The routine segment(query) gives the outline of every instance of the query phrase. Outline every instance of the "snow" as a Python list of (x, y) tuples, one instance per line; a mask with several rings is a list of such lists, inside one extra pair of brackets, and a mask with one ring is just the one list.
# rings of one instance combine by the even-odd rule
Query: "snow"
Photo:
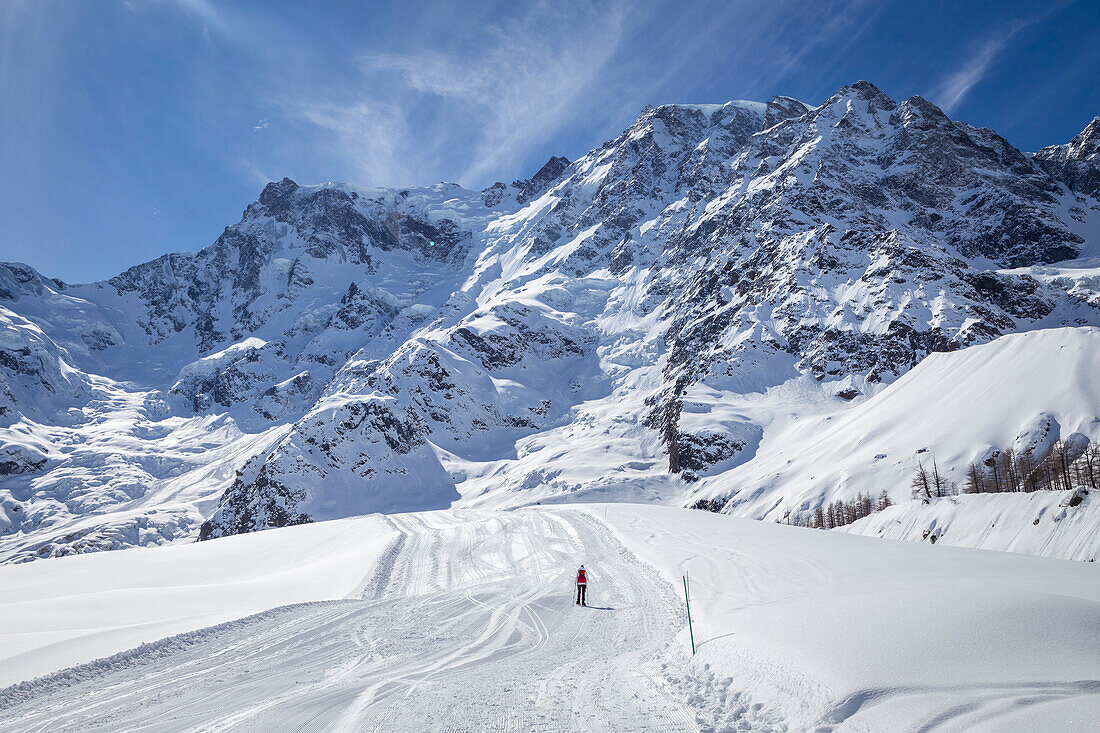
[(177, 378), (177, 382), (195, 378), (210, 378), (226, 366), (252, 351), (258, 351), (268, 344), (265, 340), (255, 337), (248, 337), (217, 352), (207, 355), (196, 361), (186, 365), (181, 369)]
[[(942, 473), (962, 486), (967, 465), (984, 457), (990, 448), (1041, 446), (1078, 432), (1095, 440), (1100, 439), (1100, 373), (1095, 358), (1100, 351), (1100, 328), (1079, 327), (1040, 330), (1004, 336), (991, 342), (953, 352), (931, 354), (907, 374), (867, 399), (813, 415), (804, 404), (793, 418), (766, 431), (754, 459), (701, 484), (700, 494), (733, 496), (727, 510), (737, 515), (776, 519), (788, 509), (806, 511), (839, 498), (848, 499), (860, 492), (876, 496), (885, 489), (897, 503), (909, 498), (909, 483), (919, 461), (928, 464), (934, 459)], [(785, 498), (778, 506), (775, 501), (777, 493)], [(1085, 532), (1088, 521), (1076, 524)], [(1083, 534), (1080, 547), (1089, 546)], [(1093, 538), (1090, 556), (1097, 549)]]
[[(98, 399), (87, 405), (74, 425), (44, 425), (26, 418), (0, 431), (0, 441), (9, 446), (26, 446), (28, 453), (48, 456), (52, 470), (45, 478), (25, 474), (6, 477), (5, 491), (0, 492), (0, 525), (11, 530), (0, 549), (0, 560), (6, 561), (65, 554), (74, 546), (85, 551), (141, 545), (160, 545), (196, 533), (201, 522), (211, 514), (218, 497), (247, 457), (266, 449), (288, 431), (289, 425), (277, 425), (255, 433), (243, 433), (232, 419), (224, 414), (189, 418), (158, 415), (160, 399), (147, 391), (127, 391), (100, 377)], [(26, 500), (36, 490), (41, 501)]]
[(763, 117), (768, 107), (766, 103), (748, 100), (733, 100), (725, 103), (695, 104), (684, 104), (684, 103), (672, 105), (678, 108), (700, 111), (709, 118), (717, 112), (727, 109), (743, 109)]
[(278, 533), (234, 536), (223, 542), (89, 554), (3, 568), (4, 601), (0, 605), (5, 622), (0, 637), (0, 685), (7, 685), (172, 635), (228, 621), (287, 604), (343, 598), (354, 592), (396, 534), (385, 520), (374, 517), (288, 528)]
[[(1072, 721), (1100, 715), (1100, 623), (1100, 575), (1089, 565), (999, 553), (893, 542), (658, 507), (610, 505), (589, 510), (604, 517), (629, 549), (656, 568), (674, 586), (689, 574), (695, 638), (699, 651), (685, 670), (682, 686), (708, 710), (713, 729), (808, 729), (834, 725), (843, 730), (923, 730), (942, 725), (953, 729), (1028, 730), (1028, 720), (1042, 720), (1045, 730), (1074, 730)], [(687, 633), (681, 630), (677, 642), (687, 647)]]
[(841, 531), (883, 538), (1015, 552), (1090, 562), (1100, 560), (1100, 495), (1090, 491), (1077, 506), (1067, 506), (1074, 491), (1039, 491), (1031, 493), (983, 494), (939, 498), (927, 503), (917, 501), (900, 503), (840, 528)]
[[(671, 508), (614, 504), (495, 510), (452, 510), (337, 520), (167, 548), (93, 554), (0, 568), (0, 586), (16, 591), (0, 601), (0, 684), (40, 679), (0, 690), (5, 730), (154, 726), (160, 729), (369, 728), (384, 721), (389, 729), (634, 730), (896, 730), (938, 725), (996, 730), (1069, 730), (1100, 713), (1100, 577), (1086, 564), (1008, 554), (900, 543)], [(590, 571), (590, 608), (573, 606), (571, 577), (578, 562)], [(690, 656), (680, 576), (690, 574), (691, 609), (698, 654)]]
[[(1036, 279), (1062, 289), (1071, 295), (1082, 300), (1100, 302), (1100, 257), (1083, 257), (1078, 260), (1050, 265), (1041, 265), (1002, 271), (1008, 274), (1026, 274)], [(1088, 244), (1100, 252), (1100, 235), (1087, 239)]]
[[(693, 730), (690, 709), (664, 691), (655, 658), (681, 624), (675, 597), (651, 569), (631, 557), (597, 521), (580, 513), (445, 511), (324, 523), (248, 535), (253, 547), (275, 549), (282, 555), (267, 563), (260, 553), (249, 557), (259, 574), (284, 584), (288, 602), (302, 600), (301, 574), (277, 572), (286, 544), (303, 554), (314, 569), (333, 581), (312, 594), (342, 594), (343, 600), (281, 607), (244, 620), (162, 641), (0, 692), (5, 729), (154, 725), (163, 729), (371, 728), (385, 721), (387, 729), (407, 730), (504, 728), (515, 730), (653, 725), (663, 730)], [(194, 576), (181, 546), (143, 552), (140, 558), (157, 557), (157, 584), (179, 586), (172, 613), (182, 616), (200, 608), (219, 591)], [(56, 588), (53, 568), (65, 563), (76, 573), (77, 561), (99, 560), (121, 570), (138, 557), (130, 552), (35, 563), (41, 589)], [(585, 610), (572, 606), (572, 572), (578, 557), (601, 568), (591, 574), (600, 587)], [(43, 609), (3, 609), (12, 621), (0, 641), (17, 638)], [(6, 660), (2, 668), (6, 680), (26, 678), (32, 673), (21, 661)], [(241, 546), (216, 539), (199, 547), (225, 559)], [(121, 588), (115, 601), (141, 602), (142, 588)], [(55, 596), (51, 608), (71, 619), (72, 600)], [(381, 542), (398, 535), (375, 563)], [(332, 542), (348, 551), (329, 553)], [(0, 583), (16, 568), (3, 568)]]
[[(521, 207), (515, 185), (494, 204), (451, 183), (404, 190), (276, 182), (211, 247), (142, 264), (107, 282), (68, 287), (19, 264), (0, 264), (0, 564), (0, 572), (0, 686), (5, 729), (349, 727), (507, 729), (807, 730), (909, 728), (1082, 729), (1098, 717), (1098, 579), (1091, 562), (1100, 550), (1100, 501), (1094, 491), (1072, 508), (1066, 491), (908, 500), (913, 468), (931, 458), (950, 481), (998, 448), (1043, 453), (1059, 437), (1077, 448), (1100, 438), (1100, 205), (1025, 165), (995, 133), (947, 120), (918, 98), (896, 106), (861, 83), (789, 122), (762, 129), (764, 115), (784, 109), (753, 102), (649, 108), (619, 137), (582, 157)], [(657, 506), (723, 497), (727, 513), (764, 520), (883, 490), (898, 504), (832, 533)], [(572, 607), (568, 575), (579, 560), (592, 571), (594, 608)], [(689, 658), (679, 582), (690, 571), (699, 654)], [(191, 544), (206, 520), (208, 537), (379, 511), (403, 513), (328, 521)], [(151, 544), (157, 549), (60, 557)]]

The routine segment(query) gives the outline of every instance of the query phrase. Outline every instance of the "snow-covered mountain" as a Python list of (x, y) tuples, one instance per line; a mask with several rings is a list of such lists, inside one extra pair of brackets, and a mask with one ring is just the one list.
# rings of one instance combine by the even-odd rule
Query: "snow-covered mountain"
[(1097, 117), (1068, 144), (1049, 146), (1036, 153), (1034, 158), (1042, 168), (1064, 183), (1073, 191), (1088, 195), (1095, 195), (1100, 189), (1100, 117)]
[[(364, 513), (599, 499), (686, 503), (715, 498), (726, 511), (767, 519), (883, 489), (902, 502), (920, 449), (937, 439), (946, 471), (963, 472), (974, 453), (1003, 439), (965, 426), (972, 414), (936, 405), (937, 391), (972, 382), (984, 359), (943, 355), (925, 400), (906, 398), (907, 410), (942, 416), (935, 436), (899, 431), (888, 461), (820, 449), (807, 473), (811, 442), (784, 443), (802, 424), (884, 418), (877, 406), (929, 354), (994, 342), (1009, 363), (1019, 349), (1036, 371), (1060, 363), (1063, 341), (1085, 362), (1098, 351), (1100, 220), (1096, 143), (1100, 117), (1070, 143), (1028, 156), (991, 131), (954, 121), (919, 96), (898, 104), (868, 82), (857, 82), (814, 107), (792, 99), (649, 108), (621, 135), (573, 162), (556, 157), (530, 178), (471, 192), (452, 184), (400, 190), (272, 182), (215, 243), (193, 254), (168, 254), (104, 282), (70, 286), (13, 263), (0, 271), (0, 562), (226, 534)], [(1048, 391), (1029, 392), (1029, 406), (1090, 442), (1099, 438), (1100, 394), (1072, 374)], [(980, 401), (981, 425), (1015, 428), (1032, 415), (992, 397)]]

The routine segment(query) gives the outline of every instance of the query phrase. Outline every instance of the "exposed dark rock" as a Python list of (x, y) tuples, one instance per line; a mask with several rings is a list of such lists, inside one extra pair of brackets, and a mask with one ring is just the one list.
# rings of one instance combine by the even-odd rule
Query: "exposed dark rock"
[(522, 204), (541, 195), (555, 183), (570, 164), (570, 160), (560, 156), (553, 156), (539, 170), (535, 175), (528, 179), (514, 181), (512, 185), (519, 190), (516, 197), (516, 201)]
[(1100, 191), (1100, 116), (1093, 119), (1069, 144), (1046, 147), (1037, 152), (1034, 157), (1035, 162), (1053, 177), (1063, 182), (1071, 191), (1088, 196), (1096, 196)]

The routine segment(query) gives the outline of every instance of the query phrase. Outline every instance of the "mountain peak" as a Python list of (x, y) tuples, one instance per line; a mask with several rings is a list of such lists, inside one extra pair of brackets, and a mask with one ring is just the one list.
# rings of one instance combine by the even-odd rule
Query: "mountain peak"
[(763, 129), (767, 130), (785, 120), (800, 117), (811, 109), (809, 105), (790, 97), (776, 95), (767, 103), (764, 118)]
[(919, 96), (914, 95), (896, 107), (895, 114), (899, 122), (907, 127), (927, 130), (951, 122), (946, 114), (935, 104)]
[(1100, 116), (1096, 116), (1070, 143), (1067, 152), (1067, 157), (1072, 160), (1095, 160), (1100, 158)]
[(1079, 133), (1068, 143), (1045, 147), (1034, 154), (1033, 161), (1053, 177), (1063, 182), (1070, 190), (1080, 194), (1093, 195), (1100, 193), (1100, 116), (1097, 116)]
[(825, 104), (834, 103), (844, 98), (853, 98), (868, 102), (870, 111), (891, 110), (897, 106), (896, 102), (873, 84), (865, 80), (859, 80), (852, 84), (841, 87)]
[(556, 181), (570, 164), (569, 160), (562, 156), (552, 156), (531, 178), (514, 181), (512, 185), (520, 190), (516, 198), (518, 203), (522, 204), (539, 196), (551, 187), (554, 181)]
[(286, 176), (279, 182), (269, 182), (262, 191), (259, 198), (260, 203), (266, 205), (284, 196), (297, 190), (300, 186)]
[(555, 178), (571, 163), (565, 156), (551, 156), (548, 160), (536, 173), (530, 180), (539, 180), (551, 178)]

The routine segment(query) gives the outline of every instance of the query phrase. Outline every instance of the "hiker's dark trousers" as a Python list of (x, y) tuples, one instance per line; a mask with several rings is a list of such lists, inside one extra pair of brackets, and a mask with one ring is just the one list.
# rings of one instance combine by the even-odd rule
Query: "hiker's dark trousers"
[(586, 584), (577, 583), (577, 597), (576, 604), (586, 604)]

